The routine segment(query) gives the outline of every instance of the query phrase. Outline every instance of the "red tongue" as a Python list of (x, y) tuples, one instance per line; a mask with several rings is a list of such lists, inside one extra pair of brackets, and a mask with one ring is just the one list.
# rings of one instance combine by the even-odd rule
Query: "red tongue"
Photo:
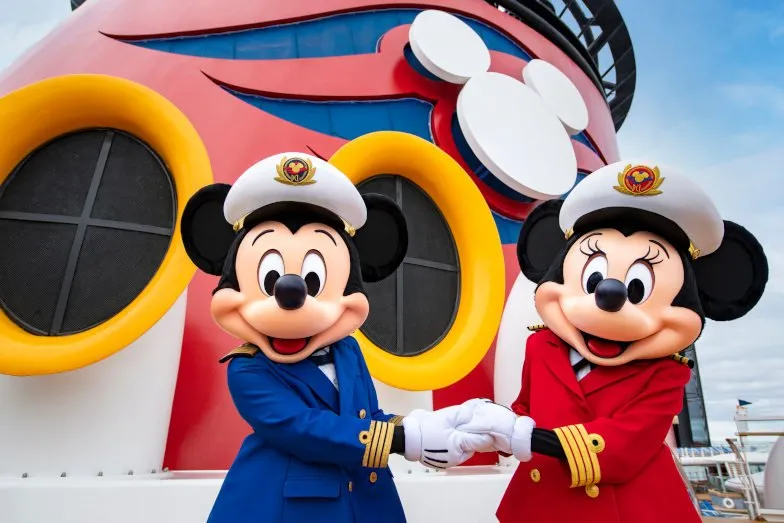
[(293, 354), (298, 352), (304, 348), (307, 343), (307, 339), (304, 338), (300, 339), (283, 339), (275, 338), (271, 340), (271, 345), (276, 352), (283, 354)]
[(621, 345), (615, 342), (605, 340), (593, 339), (588, 339), (587, 344), (590, 351), (595, 355), (604, 358), (612, 358), (620, 355), (623, 351)]

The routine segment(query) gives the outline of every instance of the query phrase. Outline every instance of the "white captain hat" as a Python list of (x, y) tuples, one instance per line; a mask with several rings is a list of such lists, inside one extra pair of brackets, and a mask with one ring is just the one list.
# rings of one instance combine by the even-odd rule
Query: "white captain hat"
[(334, 166), (317, 157), (303, 153), (290, 152), (278, 154), (264, 159), (249, 168), (238, 178), (229, 191), (224, 202), (224, 215), (226, 220), (233, 225), (235, 230), (242, 228), (244, 220), (249, 214), (268, 205), (283, 202), (294, 202), (313, 205), (331, 212), (344, 221), (346, 230), (351, 235), (366, 223), (367, 209), (361, 194), (347, 176)]
[(599, 210), (610, 208), (633, 208), (654, 213), (670, 220), (682, 229), (691, 243), (690, 251), (693, 258), (710, 254), (717, 250), (722, 242), (724, 234), (724, 223), (715, 205), (703, 189), (686, 175), (666, 166), (647, 161), (622, 161), (602, 167), (586, 177), (566, 198), (560, 211), (559, 223), (567, 238), (573, 234), (575, 225), (582, 217)]

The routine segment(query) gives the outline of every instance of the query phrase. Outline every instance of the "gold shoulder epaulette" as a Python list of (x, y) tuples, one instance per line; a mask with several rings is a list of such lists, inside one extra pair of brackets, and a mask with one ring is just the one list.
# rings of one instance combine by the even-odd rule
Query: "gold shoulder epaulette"
[(252, 357), (259, 352), (260, 349), (256, 346), (248, 343), (246, 343), (234, 349), (219, 360), (220, 363), (224, 363), (236, 357)]
[(536, 332), (547, 328), (547, 326), (543, 324), (535, 324), (537, 325), (528, 326), (527, 329), (532, 332)]
[(674, 354), (669, 357), (678, 363), (679, 363), (690, 368), (694, 368), (694, 361), (691, 360), (679, 354)]

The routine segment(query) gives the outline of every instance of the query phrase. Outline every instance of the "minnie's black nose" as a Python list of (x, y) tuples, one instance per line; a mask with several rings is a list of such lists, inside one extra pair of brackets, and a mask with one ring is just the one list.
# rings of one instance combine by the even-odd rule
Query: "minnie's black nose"
[(601, 309), (608, 312), (617, 312), (622, 308), (627, 299), (627, 289), (622, 281), (611, 279), (604, 279), (598, 283), (594, 291), (596, 304)]
[(307, 295), (307, 286), (303, 278), (298, 275), (292, 274), (286, 274), (281, 277), (275, 282), (273, 294), (279, 306), (285, 310), (293, 310), (298, 309), (304, 305)]

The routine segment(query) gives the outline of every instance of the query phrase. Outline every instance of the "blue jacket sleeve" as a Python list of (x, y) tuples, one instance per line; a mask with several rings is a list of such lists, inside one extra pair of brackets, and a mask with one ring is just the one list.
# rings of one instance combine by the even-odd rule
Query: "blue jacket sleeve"
[(370, 418), (373, 420), (392, 423), (397, 426), (402, 425), (402, 416), (385, 413), (382, 409), (379, 408), (377, 396), (373, 382), (362, 353), (357, 342), (351, 338), (360, 370), (360, 374), (367, 385), (367, 389), (369, 394)]
[(301, 460), (316, 463), (328, 463), (351, 467), (361, 466), (373, 468), (386, 467), (392, 444), (394, 425), (381, 420), (361, 419), (351, 416), (341, 416), (329, 410), (308, 407), (294, 391), (257, 358), (236, 358), (228, 364), (228, 387), (234, 403), (239, 413), (255, 432), (276, 448)]

